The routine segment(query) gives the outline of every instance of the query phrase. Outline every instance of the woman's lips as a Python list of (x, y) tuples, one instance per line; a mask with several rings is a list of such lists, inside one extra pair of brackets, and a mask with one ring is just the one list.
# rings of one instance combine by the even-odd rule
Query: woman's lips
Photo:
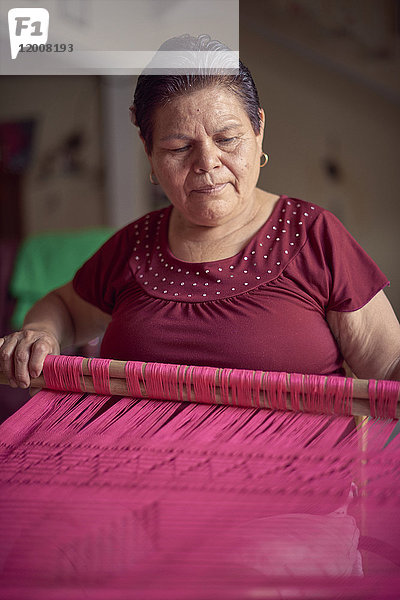
[(212, 195), (216, 195), (220, 193), (226, 187), (227, 183), (223, 183), (221, 184), (217, 184), (213, 186), (207, 186), (193, 190), (194, 193), (199, 194)]

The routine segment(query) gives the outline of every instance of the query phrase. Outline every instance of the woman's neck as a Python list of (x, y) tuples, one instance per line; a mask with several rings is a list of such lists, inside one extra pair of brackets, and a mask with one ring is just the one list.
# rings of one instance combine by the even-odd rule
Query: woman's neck
[(222, 224), (208, 227), (200, 226), (187, 221), (179, 211), (173, 208), (170, 219), (168, 237), (170, 250), (177, 259), (187, 262), (203, 262), (219, 260), (231, 257), (240, 252), (271, 215), (279, 196), (257, 189), (254, 201), (247, 214)]

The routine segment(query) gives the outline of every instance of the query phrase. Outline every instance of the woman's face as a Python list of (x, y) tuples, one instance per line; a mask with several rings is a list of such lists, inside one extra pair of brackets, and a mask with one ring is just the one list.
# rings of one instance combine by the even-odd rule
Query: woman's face
[(238, 98), (232, 93), (220, 87), (208, 88), (175, 98), (168, 105), (158, 108), (155, 113), (152, 152), (148, 155), (152, 170), (170, 201), (185, 219), (194, 225), (216, 226), (249, 214), (255, 199), (255, 187), (258, 179), (264, 124), (264, 116), (262, 112), (262, 127), (259, 135), (255, 134), (248, 116)]

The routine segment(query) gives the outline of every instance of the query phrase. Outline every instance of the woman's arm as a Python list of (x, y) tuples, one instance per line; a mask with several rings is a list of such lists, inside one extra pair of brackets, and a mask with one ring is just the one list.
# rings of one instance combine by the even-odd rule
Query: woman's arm
[(22, 330), (0, 339), (0, 367), (7, 376), (12, 386), (29, 387), (31, 377), (37, 377), (41, 372), (46, 354), (59, 354), (61, 348), (74, 344), (81, 345), (103, 334), (110, 321), (111, 317), (93, 305), (82, 299), (74, 290), (71, 282), (51, 292), (36, 303), (28, 313), (25, 318)]
[(400, 325), (392, 308), (384, 292), (380, 290), (365, 306), (358, 310), (350, 312), (341, 312), (331, 311), (327, 313), (327, 320), (345, 359), (355, 375), (360, 378), (389, 379), (400, 380)]

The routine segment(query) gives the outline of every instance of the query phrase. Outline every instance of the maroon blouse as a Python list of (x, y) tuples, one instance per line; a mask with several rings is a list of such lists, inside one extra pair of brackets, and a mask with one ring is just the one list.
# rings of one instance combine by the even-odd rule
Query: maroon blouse
[(116, 233), (77, 273), (74, 279), (74, 288), (81, 297), (113, 316), (102, 343), (101, 356), (116, 359), (322, 374), (342, 373), (343, 359), (325, 317), (327, 311), (353, 311), (362, 307), (380, 290), (388, 284), (387, 278), (351, 236), (336, 217), (322, 208), (297, 199), (281, 196), (268, 220), (243, 250), (231, 258), (203, 263), (187, 263), (173, 256), (168, 245), (168, 228), (171, 206), (147, 215)]

